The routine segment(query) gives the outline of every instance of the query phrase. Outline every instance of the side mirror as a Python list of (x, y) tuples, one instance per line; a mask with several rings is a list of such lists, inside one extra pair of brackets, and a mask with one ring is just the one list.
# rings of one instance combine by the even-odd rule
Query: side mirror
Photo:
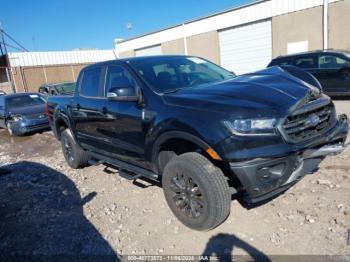
[(138, 92), (137, 92), (135, 87), (131, 86), (127, 86), (123, 87), (113, 87), (108, 90), (107, 95), (107, 99), (113, 101), (135, 101), (133, 102), (139, 101), (139, 97)]

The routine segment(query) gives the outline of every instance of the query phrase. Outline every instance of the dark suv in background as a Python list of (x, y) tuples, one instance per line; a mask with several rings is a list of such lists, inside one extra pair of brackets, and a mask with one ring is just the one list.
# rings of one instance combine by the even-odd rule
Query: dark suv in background
[(73, 92), (75, 88), (76, 83), (74, 82), (62, 82), (60, 83), (56, 83), (44, 84), (39, 87), (38, 92), (43, 95), (45, 96), (64, 95), (72, 95)]
[(350, 51), (314, 51), (286, 56), (280, 56), (272, 60), (268, 66), (269, 67), (278, 65), (279, 66), (292, 65), (304, 69), (316, 77), (321, 84), (325, 93), (331, 96), (350, 96)]

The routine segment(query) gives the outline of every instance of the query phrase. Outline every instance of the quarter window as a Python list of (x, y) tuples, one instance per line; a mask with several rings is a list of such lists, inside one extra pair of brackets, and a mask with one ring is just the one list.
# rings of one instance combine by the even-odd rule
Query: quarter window
[(339, 57), (332, 55), (320, 55), (319, 58), (319, 67), (322, 69), (339, 69), (349, 65), (349, 62)]
[(81, 86), (81, 91), (80, 91), (83, 96), (93, 97), (97, 97), (101, 95), (99, 95), (99, 90), (101, 75), (101, 68), (97, 67), (97, 68), (88, 69), (84, 71)]

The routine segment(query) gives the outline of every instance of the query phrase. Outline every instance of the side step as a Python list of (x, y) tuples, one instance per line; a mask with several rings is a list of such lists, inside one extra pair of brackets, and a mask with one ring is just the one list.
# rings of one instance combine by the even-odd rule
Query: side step
[(97, 166), (103, 163), (103, 162), (94, 158), (90, 158), (88, 161), (88, 164), (93, 166)]
[(143, 176), (142, 175), (133, 173), (128, 173), (128, 172), (123, 170), (119, 170), (118, 175), (128, 180), (134, 180), (139, 178)]
[[(126, 179), (131, 180), (133, 180), (141, 177), (145, 177), (149, 179), (154, 181), (158, 181), (158, 175), (155, 173), (149, 170), (139, 167), (133, 165), (120, 160), (119, 160), (112, 158), (93, 152), (91, 152), (91, 156), (96, 159), (98, 160), (92, 160), (92, 163), (98, 164), (107, 163), (120, 169), (119, 175)], [(128, 174), (128, 172), (130, 173), (132, 174)]]

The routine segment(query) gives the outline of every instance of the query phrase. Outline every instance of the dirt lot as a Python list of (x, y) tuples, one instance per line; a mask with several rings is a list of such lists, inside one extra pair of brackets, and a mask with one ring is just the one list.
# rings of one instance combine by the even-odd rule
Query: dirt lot
[[(53, 137), (51, 132), (18, 138), (10, 138), (5, 130), (0, 130), (0, 161), (11, 173), (0, 176), (0, 254), (99, 254), (213, 254), (217, 253), (261, 255), (286, 254), (317, 254), (350, 255), (350, 245), (347, 245), (347, 231), (350, 227), (350, 147), (340, 155), (326, 158), (317, 173), (306, 177), (287, 192), (268, 203), (248, 210), (236, 201), (232, 202), (231, 214), (224, 224), (209, 232), (195, 232), (185, 227), (176, 220), (167, 206), (160, 187), (141, 181), (141, 185), (134, 184), (99, 166), (95, 166), (80, 170), (72, 170), (66, 164), (60, 150), (60, 144)], [(338, 113), (346, 113), (350, 115), (350, 101), (335, 101)]]

